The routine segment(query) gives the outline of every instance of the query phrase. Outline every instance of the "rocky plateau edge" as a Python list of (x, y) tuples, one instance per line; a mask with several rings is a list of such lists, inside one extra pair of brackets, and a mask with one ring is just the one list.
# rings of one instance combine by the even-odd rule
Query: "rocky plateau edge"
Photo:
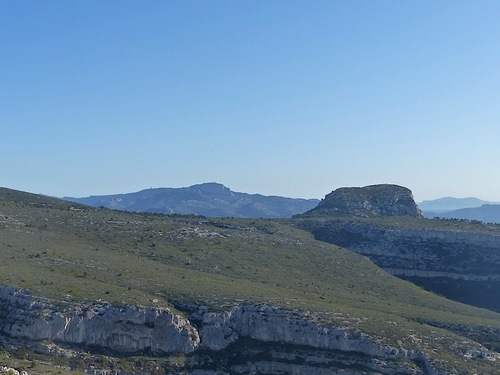
[[(483, 233), (458, 230), (446, 230), (419, 228), (389, 227), (379, 226), (375, 224), (337, 220), (330, 220), (309, 228), (316, 238), (348, 249), (367, 257), (386, 271), (396, 276), (407, 279), (423, 287), (455, 300), (500, 312), (500, 236), (496, 234)], [(307, 228), (309, 223), (305, 222), (300, 225)]]
[[(250, 350), (264, 347), (270, 343), (269, 355), (258, 360), (253, 359), (251, 366), (262, 373), (287, 373), (304, 374), (313, 372), (317, 374), (360, 374), (364, 373), (395, 374), (445, 374), (434, 367), (431, 360), (422, 352), (383, 344), (354, 329), (324, 325), (301, 313), (266, 305), (246, 304), (237, 304), (227, 311), (212, 311), (202, 306), (189, 306), (186, 311), (188, 318), (179, 315), (166, 308), (141, 307), (129, 306), (119, 307), (106, 304), (75, 304), (61, 307), (52, 301), (32, 296), (23, 290), (10, 287), (0, 287), (0, 333), (10, 340), (18, 339), (41, 343), (45, 339), (65, 346), (94, 347), (122, 353), (138, 353), (145, 352), (157, 355), (178, 353), (195, 356), (199, 353)], [(479, 345), (472, 353), (477, 357), (497, 360), (498, 355)], [(227, 373), (246, 373), (249, 363), (228, 365), (226, 360)], [(226, 374), (201, 366), (190, 369), (189, 374)]]

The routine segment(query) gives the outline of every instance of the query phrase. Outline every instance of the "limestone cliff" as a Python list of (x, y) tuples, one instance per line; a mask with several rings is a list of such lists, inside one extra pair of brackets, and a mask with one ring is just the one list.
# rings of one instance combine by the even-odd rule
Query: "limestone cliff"
[(167, 352), (190, 353), (198, 347), (200, 340), (197, 330), (186, 319), (174, 314), (167, 309), (159, 309), (147, 307), (117, 307), (105, 304), (83, 305), (85, 304), (67, 306), (62, 309), (50, 301), (32, 297), (24, 291), (9, 287), (1, 287), (0, 292), (0, 332), (11, 337), (25, 338), (36, 341), (47, 340), (69, 344), (75, 344), (100, 347), (121, 352), (136, 352), (145, 351), (158, 354)]
[(449, 228), (432, 229), (431, 220), (427, 221), (428, 225), (424, 227), (416, 222), (403, 224), (395, 222), (388, 223), (371, 219), (362, 220), (332, 219), (319, 222), (303, 221), (298, 225), (311, 231), (317, 239), (338, 245), (368, 257), (375, 263), (393, 275), (409, 280), (427, 289), (461, 302), (500, 311), (500, 236), (494, 233), (476, 232), (462, 228), (457, 223), (457, 229)]
[(318, 206), (302, 215), (296, 215), (301, 217), (334, 216), (346, 216), (363, 217), (386, 216), (401, 216), (424, 217), (415, 202), (410, 190), (402, 186), (385, 184), (362, 187), (358, 187), (340, 188), (330, 193), (320, 202)]
[[(204, 306), (183, 306), (186, 318), (167, 310), (148, 307), (118, 307), (105, 304), (89, 305), (77, 304), (61, 307), (51, 301), (33, 297), (24, 291), (10, 287), (0, 287), (0, 334), (15, 339), (22, 339), (37, 342), (48, 340), (68, 346), (101, 348), (123, 353), (135, 353), (146, 352), (162, 355), (180, 353), (188, 356), (183, 369), (178, 369), (171, 374), (233, 374), (237, 373), (282, 374), (407, 374), (445, 374), (436, 368), (429, 355), (402, 344), (392, 346), (374, 339), (352, 327), (333, 326), (316, 320), (306, 314), (265, 305), (245, 304), (236, 304), (228, 310), (215, 312)], [(499, 360), (497, 353), (492, 352), (471, 341), (464, 352), (476, 353), (487, 361)]]

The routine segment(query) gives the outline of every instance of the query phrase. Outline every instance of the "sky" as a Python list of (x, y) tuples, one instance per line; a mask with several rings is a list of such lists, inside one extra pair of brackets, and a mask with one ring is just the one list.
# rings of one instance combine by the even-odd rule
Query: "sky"
[(493, 1), (277, 0), (185, 0), (137, 1), (123, 0), (37, 1), (1, 0), (0, 5), (0, 186), (54, 196), (83, 196), (132, 192), (152, 187), (181, 187), (206, 182), (220, 182), (234, 191), (306, 198), (321, 198), (336, 188), (388, 183), (409, 187), (417, 201), (450, 196), (500, 200), (500, 1)]

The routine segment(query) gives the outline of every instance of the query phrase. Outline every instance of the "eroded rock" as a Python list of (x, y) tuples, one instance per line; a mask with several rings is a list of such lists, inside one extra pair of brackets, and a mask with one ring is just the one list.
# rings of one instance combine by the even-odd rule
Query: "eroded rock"
[(423, 217), (422, 213), (415, 202), (410, 190), (402, 186), (387, 184), (382, 184), (363, 187), (349, 187), (337, 189), (329, 194), (319, 203), (317, 207), (297, 217), (338, 216), (365, 217), (388, 216), (398, 216)]

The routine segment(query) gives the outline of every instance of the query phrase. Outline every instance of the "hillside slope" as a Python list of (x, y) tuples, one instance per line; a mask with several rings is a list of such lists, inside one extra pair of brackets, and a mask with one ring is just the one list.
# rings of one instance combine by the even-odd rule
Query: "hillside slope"
[(299, 199), (234, 192), (223, 185), (216, 183), (206, 183), (183, 188), (164, 188), (148, 189), (133, 193), (99, 196), (93, 196), (82, 198), (67, 197), (63, 199), (96, 207), (102, 206), (113, 209), (140, 212), (146, 212), (172, 214), (193, 214), (214, 217), (277, 218), (286, 218), (296, 214), (304, 212), (316, 206), (320, 200), (312, 199)]
[[(134, 373), (149, 372), (151, 362), (158, 373), (227, 374), (233, 373), (289, 374), (359, 374), (364, 373), (403, 374), (495, 374), (500, 358), (500, 314), (449, 301), (389, 275), (365, 258), (338, 247), (317, 241), (308, 233), (289, 225), (289, 221), (254, 219), (212, 219), (204, 217), (131, 213), (89, 207), (7, 189), (0, 189), (0, 269), (1, 299), (0, 340), (5, 348), (26, 343), (32, 350), (46, 352), (44, 360), (49, 361), (64, 348), (81, 354), (60, 360), (75, 367), (112, 365)], [(93, 353), (107, 353), (105, 360)]]

